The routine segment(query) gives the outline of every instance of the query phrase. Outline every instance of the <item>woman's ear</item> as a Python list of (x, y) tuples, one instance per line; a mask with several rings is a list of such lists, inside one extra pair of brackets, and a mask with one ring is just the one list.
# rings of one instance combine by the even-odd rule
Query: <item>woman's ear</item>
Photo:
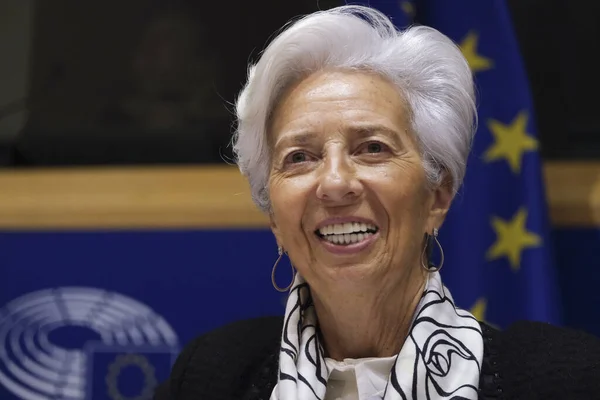
[(438, 228), (442, 226), (452, 202), (454, 195), (452, 182), (445, 173), (444, 179), (440, 185), (432, 191), (433, 199), (431, 207), (429, 211), (429, 218), (427, 230), (430, 234), (434, 228)]
[(277, 244), (277, 246), (282, 247), (283, 247), (283, 244), (280, 236), (280, 232), (277, 225), (274, 215), (271, 210), (269, 213), (270, 228), (275, 237)]

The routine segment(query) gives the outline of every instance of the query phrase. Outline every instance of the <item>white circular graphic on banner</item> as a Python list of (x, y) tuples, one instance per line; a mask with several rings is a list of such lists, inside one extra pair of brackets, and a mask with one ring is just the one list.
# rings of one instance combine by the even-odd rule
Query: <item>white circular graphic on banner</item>
[(22, 400), (71, 399), (84, 399), (86, 394), (86, 354), (80, 349), (66, 349), (53, 344), (49, 338), (50, 333), (62, 327), (75, 327), (88, 328), (99, 336), (102, 343), (107, 345), (138, 346), (178, 346), (177, 334), (166, 321), (145, 304), (124, 295), (95, 288), (81, 287), (62, 287), (33, 292), (13, 300), (0, 310), (0, 384)]

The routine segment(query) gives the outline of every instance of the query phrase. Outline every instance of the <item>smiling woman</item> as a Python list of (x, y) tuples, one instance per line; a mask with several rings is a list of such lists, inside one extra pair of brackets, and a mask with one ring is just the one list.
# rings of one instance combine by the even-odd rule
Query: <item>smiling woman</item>
[[(404, 100), (392, 83), (382, 77), (361, 72), (334, 72), (316, 73), (294, 85), (283, 95), (274, 111), (269, 131), (271, 139), (275, 144), (268, 183), (272, 228), (279, 245), (287, 251), (299, 273), (310, 284), (312, 297), (321, 322), (321, 331), (331, 358), (366, 357), (372, 350), (365, 334), (367, 327), (382, 323), (367, 315), (382, 300), (380, 296), (354, 298), (343, 294), (373, 290), (395, 299), (393, 307), (408, 315), (422, 292), (427, 276), (425, 269), (412, 267), (420, 264), (423, 235), (439, 227), (452, 199), (452, 184), (441, 185), (433, 190), (426, 176), (417, 137), (412, 131), (408, 109)], [(393, 335), (406, 335), (407, 325), (394, 329)], [(347, 321), (326, 317), (335, 315), (354, 315)], [(354, 329), (361, 338), (348, 335)], [(336, 332), (346, 332), (345, 337), (337, 337)], [(391, 352), (388, 356), (399, 350), (390, 345)], [(327, 237), (320, 230), (331, 232)], [(367, 234), (361, 233), (363, 223)], [(374, 228), (367, 232), (367, 224)], [(365, 308), (365, 301), (373, 303)], [(301, 136), (307, 131), (313, 134)]]
[[(428, 317), (463, 328), (449, 334), (467, 349), (444, 374), (446, 390), (454, 396), (476, 398), (483, 350), (482, 329), (468, 312), (449, 312), (445, 292), (435, 265), (427, 258), (454, 195), (464, 176), (466, 159), (474, 133), (476, 110), (471, 72), (459, 49), (446, 37), (431, 28), (417, 27), (398, 33), (388, 19), (376, 11), (360, 7), (345, 7), (328, 12), (318, 13), (297, 22), (269, 45), (260, 62), (250, 71), (250, 79), (237, 104), (239, 124), (235, 145), (241, 170), (248, 177), (255, 202), (268, 213), (280, 251), (285, 250), (298, 272), (291, 290), (279, 359), (280, 378), (272, 393), (271, 399), (306, 398), (365, 398), (387, 394), (390, 399), (400, 398), (410, 392), (425, 396), (433, 382), (417, 378), (425, 373), (425, 360), (414, 356), (418, 350), (414, 344), (433, 336), (442, 325), (428, 323), (420, 327), (417, 341), (403, 341), (415, 326), (409, 321), (426, 308)], [(389, 378), (369, 388), (363, 386), (363, 377), (343, 377), (338, 374), (348, 368), (342, 363), (349, 359), (361, 369), (369, 358), (377, 358), (382, 369), (393, 372)], [(414, 378), (403, 384), (392, 376), (399, 370)], [(249, 101), (265, 94), (265, 102)], [(366, 377), (374, 373), (366, 367)], [(444, 63), (431, 62), (443, 57)]]
[(311, 14), (290, 25), (272, 41), (256, 64), (250, 67), (248, 81), (236, 103), (237, 125), (234, 147), (240, 169), (249, 182), (254, 202), (266, 214), (279, 247), (279, 262), (285, 252), (297, 271), (288, 296), (285, 317), (241, 322), (202, 336), (184, 350), (174, 367), (170, 387), (159, 392), (159, 399), (236, 399), (307, 400), (428, 399), (555, 398), (572, 398), (575, 392), (588, 399), (599, 393), (598, 364), (600, 344), (595, 338), (541, 324), (520, 323), (501, 333), (456, 306), (438, 271), (443, 264), (434, 264), (429, 256), (434, 246), (442, 248), (436, 236), (463, 178), (477, 120), (472, 72), (458, 47), (440, 32), (423, 26), (397, 31), (389, 19), (379, 12), (366, 7), (346, 6)]

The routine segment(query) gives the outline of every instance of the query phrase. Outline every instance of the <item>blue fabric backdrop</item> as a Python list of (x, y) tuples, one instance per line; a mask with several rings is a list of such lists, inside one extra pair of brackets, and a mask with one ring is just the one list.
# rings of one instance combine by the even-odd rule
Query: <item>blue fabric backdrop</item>
[[(269, 272), (276, 257), (275, 242), (268, 230), (213, 230), (205, 231), (51, 232), (0, 233), (0, 399), (92, 398), (97, 399), (115, 398), (114, 393), (134, 397), (166, 377), (174, 356), (181, 346), (197, 335), (231, 321), (264, 315), (275, 315), (284, 313), (284, 296), (272, 289)], [(600, 245), (600, 229), (584, 230), (559, 230), (555, 232), (556, 251), (566, 324), (600, 335), (600, 321), (597, 311), (600, 307), (600, 262), (594, 252)], [(278, 280), (282, 285), (290, 279), (289, 264), (278, 270)], [(446, 279), (456, 270), (448, 264), (443, 271)], [(465, 288), (450, 287), (457, 294)]]

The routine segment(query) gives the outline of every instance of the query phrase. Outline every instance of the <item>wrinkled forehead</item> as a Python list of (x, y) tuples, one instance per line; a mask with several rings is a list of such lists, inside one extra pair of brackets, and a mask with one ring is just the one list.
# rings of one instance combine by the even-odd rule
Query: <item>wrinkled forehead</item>
[[(411, 117), (410, 108), (401, 91), (389, 80), (376, 74), (363, 71), (322, 71), (297, 80), (285, 88), (278, 97), (270, 114), (267, 126), (267, 138), (269, 146), (272, 150), (281, 135), (295, 132), (315, 134), (320, 131), (323, 121), (334, 119), (341, 132), (360, 136), (376, 130), (380, 132), (397, 132), (405, 134), (409, 131)], [(345, 110), (352, 110), (352, 118), (345, 118)], [(309, 134), (301, 134), (298, 139), (309, 140)], [(333, 114), (338, 118), (327, 118)]]

